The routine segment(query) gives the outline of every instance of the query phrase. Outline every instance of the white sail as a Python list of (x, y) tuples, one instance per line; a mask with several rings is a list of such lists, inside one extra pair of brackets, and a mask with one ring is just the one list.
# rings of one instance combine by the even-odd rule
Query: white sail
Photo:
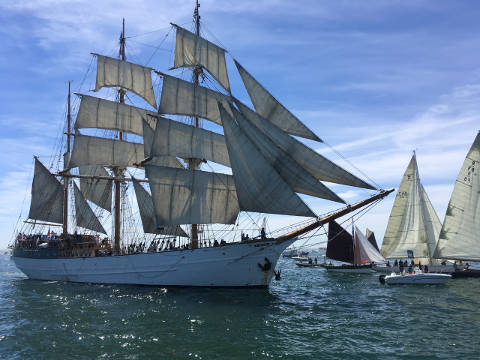
[(142, 185), (136, 179), (132, 177), (135, 192), (143, 227), (145, 233), (160, 234), (187, 237), (187, 235), (179, 225), (173, 225), (168, 226), (158, 227), (156, 222), (154, 209), (152, 197)]
[(155, 113), (136, 107), (116, 102), (81, 94), (81, 101), (75, 124), (75, 129), (86, 128), (95, 128), (116, 130), (143, 136), (143, 120), (154, 119), (146, 114), (154, 114)]
[(221, 120), (217, 104), (219, 101), (226, 106), (229, 102), (229, 98), (223, 94), (181, 79), (166, 75), (163, 75), (163, 81), (161, 98), (158, 112), (161, 114), (167, 114), (193, 116), (201, 117), (221, 125)]
[(234, 109), (235, 118), (241, 129), (256, 146), (264, 157), (274, 168), (291, 188), (296, 192), (305, 194), (343, 203), (342, 199), (320, 182), (312, 175), (308, 172), (296, 161), (280, 148), (273, 143), (273, 141), (262, 133), (240, 113)]
[(386, 258), (406, 258), (408, 249), (413, 251), (414, 257), (424, 262), (429, 260), (432, 256), (429, 245), (436, 242), (434, 226), (435, 222), (431, 217), (424, 194), (424, 189), (420, 182), (417, 164), (415, 155), (414, 154), (405, 172), (394, 202), (383, 241), (381, 251), (382, 255)]
[(207, 130), (195, 127), (175, 121), (159, 117), (157, 121), (153, 144), (150, 156), (163, 156), (165, 155), (184, 158), (193, 158), (206, 159), (226, 166), (230, 166), (229, 158), (224, 136)]
[(306, 216), (314, 217), (315, 215), (308, 207), (282, 178), (263, 156), (258, 149), (242, 131), (226, 111), (220, 103), (219, 106), (226, 140), (239, 203), (241, 210), (257, 212), (289, 215)]
[(424, 212), (423, 217), (426, 234), (427, 234), (426, 239), (427, 244), (429, 253), (431, 257), (434, 253), (437, 246), (438, 240), (441, 232), (442, 224), (423, 186), (422, 187), (422, 192), (424, 204), (423, 211)]
[(454, 189), (450, 200), (434, 257), (439, 258), (480, 261), (480, 175), (480, 133), (478, 133), (467, 155), (456, 181)]
[(85, 165), (99, 165), (113, 167), (124, 167), (138, 165), (144, 158), (144, 144), (129, 142), (84, 135), (77, 132), (75, 135), (75, 139), (71, 158), (69, 164), (69, 168)]
[(75, 209), (75, 214), (76, 222), (77, 226), (98, 232), (106, 234), (105, 230), (98, 219), (95, 214), (90, 207), (75, 182), (74, 183)]
[[(111, 211), (112, 197), (112, 180), (93, 178), (80, 178), (80, 188), (84, 197), (94, 203), (98, 206), (110, 212)], [(109, 173), (105, 170), (103, 166), (91, 165), (79, 166), (79, 175), (110, 177)]]
[(96, 87), (94, 91), (98, 91), (101, 87), (121, 87), (131, 91), (144, 99), (155, 108), (157, 107), (154, 93), (152, 85), (152, 81), (151, 74), (152, 68), (146, 67), (129, 62), (97, 54), (93, 54), (97, 57), (97, 68)]
[(55, 223), (63, 223), (63, 202), (64, 190), (63, 186), (49, 170), (36, 158), (35, 159), (34, 176), (32, 184), (32, 193), (30, 209), (28, 217), (31, 219), (45, 221)]
[(239, 211), (238, 202), (233, 177), (229, 175), (192, 170), (179, 169), (145, 165), (146, 173), (152, 194), (157, 224), (171, 225), (190, 224), (210, 224), (215, 223), (234, 224)]
[(382, 263), (386, 261), (385, 259), (377, 250), (368, 240), (366, 236), (355, 226), (355, 244), (357, 244), (361, 247), (359, 248), (360, 260), (361, 263), (368, 262)]
[(243, 115), (261, 132), (267, 137), (271, 139), (277, 146), (287, 153), (316, 178), (322, 181), (330, 182), (369, 189), (374, 189), (374, 187), (360, 179), (350, 173), (306, 146), (302, 143), (289, 135), (273, 124), (268, 121), (239, 101), (235, 99), (235, 103)]
[(281, 104), (250, 74), (236, 61), (235, 63), (252, 102), (257, 112), (263, 117), (287, 133), (321, 142), (321, 140), (297, 118), (287, 109)]
[(199, 65), (206, 69), (227, 91), (230, 91), (230, 87), (225, 59), (225, 50), (210, 42), (196, 35), (177, 25), (175, 25), (177, 30), (175, 51), (174, 68), (185, 67), (194, 67)]
[(154, 139), (155, 130), (144, 120), (143, 125), (144, 150), (145, 158), (151, 158), (149, 161), (149, 165), (165, 166), (168, 167), (185, 168), (176, 157), (172, 156), (163, 155), (151, 156), (152, 146)]

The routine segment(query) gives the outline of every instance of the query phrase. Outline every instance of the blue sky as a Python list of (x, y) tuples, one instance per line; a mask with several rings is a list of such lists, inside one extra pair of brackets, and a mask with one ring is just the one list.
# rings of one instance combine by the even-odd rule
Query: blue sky
[[(384, 188), (397, 187), (414, 149), (416, 149), (421, 178), (442, 222), (455, 179), (468, 149), (480, 127), (480, 40), (480, 4), (475, 1), (309, 1), (305, 0), (289, 1), (221, 1), (202, 0), (200, 9), (204, 36), (225, 48), (278, 99), (315, 132)], [(28, 208), (34, 154), (42, 156), (47, 163), (63, 127), (67, 81), (73, 80), (73, 90), (85, 92), (95, 87), (91, 51), (115, 57), (122, 17), (127, 19), (127, 59), (165, 71), (172, 65), (173, 33), (170, 29), (170, 21), (191, 28), (194, 1), (83, 1), (27, 0), (0, 2), (0, 13), (2, 44), (0, 48), (0, 73), (3, 86), (0, 91), (0, 248), (4, 248), (10, 240), (24, 201), (24, 216)], [(359, 221), (360, 228), (369, 226), (382, 238), (394, 197), (390, 197)], [(368, 194), (362, 190), (333, 186), (348, 202), (357, 200)], [(248, 98), (228, 57), (234, 94), (243, 99)], [(306, 142), (333, 160), (355, 172), (324, 145)], [(308, 203), (318, 214), (332, 206), (315, 200)], [(135, 105), (144, 106), (139, 100)]]

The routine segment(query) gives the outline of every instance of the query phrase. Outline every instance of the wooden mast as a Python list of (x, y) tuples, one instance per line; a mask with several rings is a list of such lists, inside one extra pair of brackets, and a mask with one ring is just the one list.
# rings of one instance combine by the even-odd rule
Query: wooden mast
[[(117, 167), (113, 169), (115, 176), (114, 184), (115, 186), (114, 218), (114, 252), (118, 254), (120, 253), (120, 246), (121, 224), (120, 220), (121, 200), (120, 196), (121, 184), (121, 179), (118, 179), (123, 176), (122, 169)], [(122, 30), (120, 40), (119, 56), (122, 61), (126, 61), (125, 50), (125, 19), (123, 18), (122, 26)], [(119, 94), (119, 103), (125, 103), (125, 91), (122, 87), (118, 90)], [(121, 142), (123, 138), (123, 134), (120, 130), (119, 135), (119, 139)]]
[[(67, 133), (66, 131), (67, 139), (67, 153), (64, 157), (64, 169), (67, 169), (67, 165), (65, 159), (69, 159), (71, 148), (70, 149), (71, 143), (71, 87), (71, 83), (69, 80), (68, 85), (68, 91), (67, 114)], [(63, 215), (63, 239), (65, 240), (68, 233), (68, 195), (69, 177), (64, 177), (64, 192)]]
[[(198, 248), (198, 224), (192, 224), (191, 229), (191, 245), (193, 249)], [(198, 0), (196, 0), (196, 6), (194, 12), (194, 19), (196, 27), (196, 35), (200, 37), (200, 20), (199, 9), (200, 5)], [(201, 71), (201, 67), (198, 65), (193, 69), (194, 75), (194, 84), (199, 86), (199, 75)], [(191, 159), (189, 163), (189, 168), (195, 170), (198, 165), (197, 159)], [(198, 116), (195, 116), (195, 127), (198, 128), (199, 126), (199, 120)]]

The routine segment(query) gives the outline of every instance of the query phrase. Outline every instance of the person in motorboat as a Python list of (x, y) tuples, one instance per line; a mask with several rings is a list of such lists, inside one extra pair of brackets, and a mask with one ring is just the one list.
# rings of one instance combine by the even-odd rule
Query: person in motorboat
[(400, 261), (399, 264), (399, 272), (402, 273), (403, 273), (404, 269), (404, 265), (402, 261)]
[(398, 261), (396, 258), (394, 262), (394, 267), (397, 267), (398, 265)]
[(467, 262), (464, 267), (464, 270), (469, 270), (470, 265), (469, 264), (468, 262)]
[(428, 273), (428, 265), (427, 264), (423, 267), (423, 271), (424, 273)]

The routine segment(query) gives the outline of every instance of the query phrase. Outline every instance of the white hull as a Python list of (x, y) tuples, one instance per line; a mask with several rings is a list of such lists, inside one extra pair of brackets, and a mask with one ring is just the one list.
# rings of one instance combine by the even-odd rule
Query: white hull
[(447, 274), (429, 273), (417, 273), (415, 274), (400, 275), (394, 274), (385, 276), (385, 283), (390, 285), (395, 284), (440, 284), (445, 283), (452, 276)]
[[(428, 266), (429, 270), (429, 272), (436, 273), (449, 273), (454, 271), (454, 267), (450, 265), (445, 266), (439, 265), (430, 265), (432, 266)], [(393, 266), (389, 267), (383, 266), (375, 266), (373, 269), (378, 272), (387, 274), (391, 274), (392, 272), (396, 273), (400, 272), (398, 266)], [(406, 270), (409, 267), (407, 265), (407, 268), (403, 268)]]
[[(179, 250), (118, 256), (71, 258), (39, 259), (20, 257), (12, 257), (17, 267), (31, 279), (68, 281), (72, 282), (114, 284), (130, 284), (164, 286), (240, 287), (267, 287), (272, 277), (277, 262), (283, 250), (295, 241), (294, 239), (278, 244), (274, 241), (240, 243), (216, 247), (203, 248), (192, 250)], [(269, 271), (262, 271), (258, 264), (264, 265), (266, 257), (272, 263)]]

